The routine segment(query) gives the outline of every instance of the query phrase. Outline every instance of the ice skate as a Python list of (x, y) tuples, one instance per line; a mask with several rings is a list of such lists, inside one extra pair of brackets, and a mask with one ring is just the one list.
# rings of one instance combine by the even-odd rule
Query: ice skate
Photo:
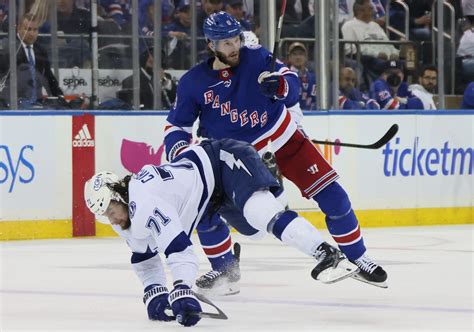
[(388, 284), (386, 282), (387, 277), (387, 273), (383, 269), (382, 267), (372, 261), (369, 257), (364, 254), (359, 258), (352, 262), (359, 268), (359, 272), (353, 275), (352, 278), (378, 287), (384, 288), (388, 288)]
[(238, 282), (241, 276), (239, 263), (240, 257), (240, 245), (236, 242), (234, 245), (234, 259), (233, 263), (226, 267), (224, 270), (220, 271), (211, 270), (200, 277), (196, 280), (197, 292), (201, 294), (210, 296), (223, 295), (233, 295), (240, 292), (240, 288)]
[(349, 261), (339, 250), (331, 246), (328, 243), (324, 242), (316, 249), (314, 256), (318, 262), (318, 263), (311, 273), (312, 277), (316, 280), (318, 280), (324, 283), (334, 283), (352, 276), (360, 271), (357, 266)]

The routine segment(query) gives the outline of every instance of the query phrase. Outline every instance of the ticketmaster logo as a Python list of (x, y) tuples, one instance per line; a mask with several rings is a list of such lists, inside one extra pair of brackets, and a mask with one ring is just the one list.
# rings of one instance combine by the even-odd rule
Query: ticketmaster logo
[(474, 152), (471, 147), (455, 147), (451, 146), (449, 141), (445, 141), (442, 146), (436, 147), (423, 147), (419, 137), (415, 137), (412, 147), (401, 148), (400, 143), (400, 137), (395, 138), (395, 144), (388, 142), (382, 152), (384, 159), (384, 175), (388, 177), (400, 175), (404, 177), (413, 176), (434, 176), (469, 175), (473, 175), (474, 165)]
[(87, 124), (84, 124), (77, 134), (72, 142), (73, 147), (94, 147), (95, 145), (95, 141), (93, 140), (89, 130)]

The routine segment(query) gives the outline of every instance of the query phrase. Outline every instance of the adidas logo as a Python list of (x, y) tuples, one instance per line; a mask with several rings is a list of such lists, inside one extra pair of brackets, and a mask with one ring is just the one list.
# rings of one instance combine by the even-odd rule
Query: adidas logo
[(72, 142), (73, 147), (94, 147), (95, 145), (95, 141), (93, 140), (88, 128), (87, 124), (84, 124), (82, 128), (79, 131)]

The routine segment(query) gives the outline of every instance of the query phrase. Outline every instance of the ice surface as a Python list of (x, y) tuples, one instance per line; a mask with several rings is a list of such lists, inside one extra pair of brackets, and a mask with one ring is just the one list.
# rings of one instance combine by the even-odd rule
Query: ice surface
[[(310, 272), (314, 264), (312, 259), (268, 236), (262, 241), (255, 242), (233, 233), (233, 238), (242, 244), (241, 267), (242, 273), (241, 294), (212, 299), (230, 318), (226, 321), (203, 319), (193, 330), (207, 331), (466, 331), (474, 331), (473, 282), (473, 225), (454, 226), (364, 229), (365, 241), (369, 249), (368, 254), (384, 266), (389, 275), (389, 289), (382, 289), (351, 279), (330, 285), (320, 283), (311, 279)], [(184, 331), (175, 321), (166, 323), (148, 321), (142, 298), (142, 287), (131, 268), (129, 249), (121, 238), (81, 238), (60, 240), (15, 241), (0, 243), (0, 331)], [(201, 261), (200, 272), (205, 272), (210, 268), (195, 236), (192, 237)], [(323, 231), (324, 238), (329, 239), (328, 233)]]

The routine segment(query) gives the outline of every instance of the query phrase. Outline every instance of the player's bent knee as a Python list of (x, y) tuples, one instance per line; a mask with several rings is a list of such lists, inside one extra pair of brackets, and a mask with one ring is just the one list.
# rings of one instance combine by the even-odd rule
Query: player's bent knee
[(271, 220), (276, 215), (280, 212), (284, 211), (284, 208), (267, 189), (264, 191), (258, 191), (254, 193), (247, 201), (244, 206), (243, 211), (244, 216), (248, 223), (254, 228), (260, 231), (265, 232), (267, 231), (267, 227)]
[(341, 218), (350, 213), (351, 209), (351, 203), (348, 196), (346, 192), (337, 182), (334, 182), (329, 185), (323, 190), (314, 197), (314, 199), (318, 204), (321, 210), (328, 218), (333, 219), (337, 219)]

